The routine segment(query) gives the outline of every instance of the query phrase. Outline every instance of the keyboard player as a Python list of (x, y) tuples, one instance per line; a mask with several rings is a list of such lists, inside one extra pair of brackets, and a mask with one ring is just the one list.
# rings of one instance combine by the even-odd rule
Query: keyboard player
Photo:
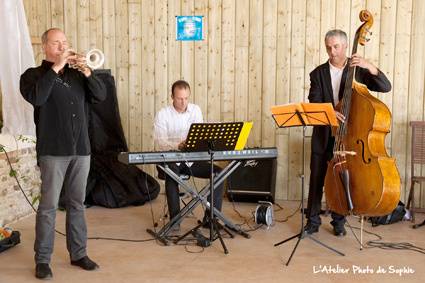
[[(154, 125), (154, 133), (155, 143), (159, 151), (179, 150), (183, 149), (185, 144), (185, 139), (192, 123), (202, 123), (203, 119), (201, 110), (199, 106), (188, 102), (191, 92), (190, 87), (187, 81), (179, 80), (174, 82), (171, 88), (171, 92), (172, 104), (161, 109), (156, 115)], [(210, 162), (183, 162), (168, 164), (170, 169), (178, 175), (188, 175), (201, 178), (210, 178)], [(178, 183), (165, 173), (165, 188), (170, 219), (176, 216), (180, 211), (179, 192)], [(214, 207), (221, 211), (223, 192), (223, 183), (214, 190)], [(203, 222), (203, 227), (210, 227), (209, 222), (209, 212), (205, 211)], [(176, 232), (180, 229), (179, 225), (174, 225), (172, 229)], [(217, 173), (221, 170), (219, 166), (214, 166), (214, 172)]]

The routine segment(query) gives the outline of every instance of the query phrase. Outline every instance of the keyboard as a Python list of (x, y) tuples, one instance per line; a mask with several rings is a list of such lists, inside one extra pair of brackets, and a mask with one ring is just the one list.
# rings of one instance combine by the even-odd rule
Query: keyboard
[[(157, 164), (166, 163), (185, 162), (208, 161), (210, 160), (210, 155), (207, 151), (196, 152), (166, 151), (162, 152), (121, 152), (118, 156), (119, 161), (125, 164)], [(256, 148), (240, 150), (219, 151), (215, 151), (213, 157), (215, 161), (243, 160), (256, 159), (272, 159), (277, 157), (277, 148), (273, 147), (274, 148)]]

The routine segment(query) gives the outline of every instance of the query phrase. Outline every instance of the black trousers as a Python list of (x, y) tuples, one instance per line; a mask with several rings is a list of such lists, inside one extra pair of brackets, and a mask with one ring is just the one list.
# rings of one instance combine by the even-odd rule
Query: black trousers
[[(312, 153), (311, 157), (310, 166), (311, 173), (310, 178), (309, 191), (307, 209), (307, 222), (317, 226), (321, 225), (320, 210), (321, 212), (321, 204), (323, 193), (324, 182), (326, 174), (328, 161), (332, 158), (333, 139), (331, 139), (328, 145), (328, 150), (323, 154)], [(332, 222), (330, 223), (334, 226), (343, 226), (346, 220), (344, 216), (333, 212), (331, 212)]]
[[(200, 178), (206, 179), (210, 178), (210, 171), (211, 169), (210, 162), (195, 162), (189, 167), (183, 162), (178, 165), (174, 163), (168, 165), (170, 169), (178, 175), (188, 175)], [(170, 215), (170, 219), (179, 213), (180, 209), (179, 192), (178, 183), (166, 174), (165, 179), (165, 187), (167, 199), (169, 213)], [(223, 183), (214, 190), (214, 207), (221, 211), (223, 194), (224, 183)], [(214, 173), (217, 175), (222, 169), (214, 164)], [(208, 200), (210, 203), (211, 198), (208, 196)]]

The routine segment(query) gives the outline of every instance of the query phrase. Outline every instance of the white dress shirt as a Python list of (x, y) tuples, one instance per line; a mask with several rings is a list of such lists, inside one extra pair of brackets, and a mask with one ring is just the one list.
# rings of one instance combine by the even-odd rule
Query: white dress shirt
[(335, 105), (336, 106), (339, 102), (339, 93), (341, 82), (342, 76), (345, 66), (345, 64), (342, 68), (338, 68), (334, 66), (329, 62), (330, 69), (331, 83), (332, 83), (333, 97)]
[(194, 104), (189, 103), (185, 112), (180, 113), (176, 111), (173, 105), (170, 105), (161, 109), (156, 115), (154, 125), (154, 136), (156, 149), (162, 151), (177, 150), (180, 143), (185, 140), (191, 124), (194, 123), (202, 123), (203, 119), (201, 110), (199, 106)]

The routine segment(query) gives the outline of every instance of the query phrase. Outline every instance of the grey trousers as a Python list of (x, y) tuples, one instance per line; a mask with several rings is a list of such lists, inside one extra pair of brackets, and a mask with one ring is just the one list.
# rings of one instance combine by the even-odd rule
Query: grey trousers
[(50, 263), (51, 255), (53, 251), (55, 234), (55, 221), (59, 198), (62, 188), (65, 190), (66, 208), (66, 239), (67, 247), (71, 260), (77, 260), (87, 255), (86, 253), (87, 231), (84, 211), (85, 209), (84, 204), (87, 179), (90, 167), (90, 156), (39, 156), (38, 160), (41, 173), (41, 196), (36, 217), (36, 235), (34, 247), (36, 263)]

